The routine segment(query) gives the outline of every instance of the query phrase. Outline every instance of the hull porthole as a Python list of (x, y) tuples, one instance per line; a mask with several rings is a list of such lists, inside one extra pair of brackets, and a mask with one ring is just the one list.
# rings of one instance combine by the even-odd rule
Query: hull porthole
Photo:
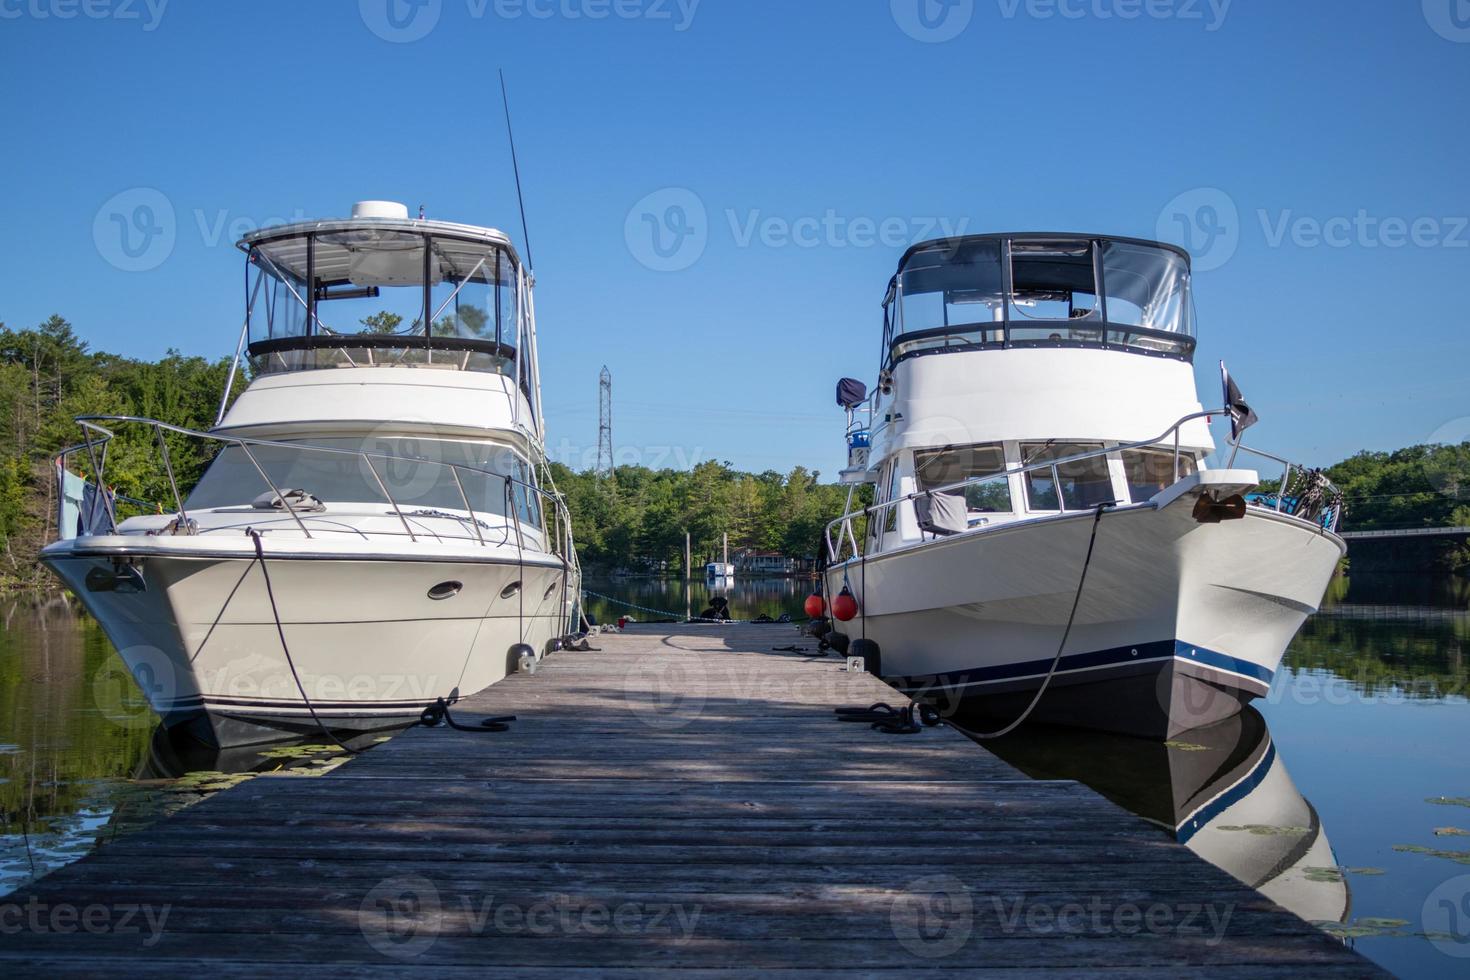
[(515, 581), (506, 586), (500, 593), (501, 599), (508, 599), (513, 597), (518, 594), (523, 584), (519, 581)]
[(462, 583), (458, 581), (447, 581), (434, 586), (426, 593), (429, 599), (439, 601), (451, 598), (459, 594), (463, 587)]

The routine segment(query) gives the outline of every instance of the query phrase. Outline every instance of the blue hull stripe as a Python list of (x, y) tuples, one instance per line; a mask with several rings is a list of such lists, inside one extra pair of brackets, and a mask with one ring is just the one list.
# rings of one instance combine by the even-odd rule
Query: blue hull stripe
[[(1164, 640), (1064, 656), (1058, 667), (1058, 672), (1109, 668), (1160, 660), (1174, 659), (1243, 675), (1269, 686), (1275, 672), (1260, 665), (1178, 640)], [(921, 686), (949, 687), (990, 683), (1046, 674), (1051, 669), (1052, 659), (1046, 659), (965, 670), (930, 676), (905, 678), (902, 686), (905, 690)]]
[(1191, 815), (1175, 829), (1179, 843), (1187, 843), (1199, 830), (1204, 828), (1223, 812), (1255, 790), (1269, 773), (1276, 758), (1275, 742), (1269, 742), (1266, 751), (1251, 773), (1226, 792)]

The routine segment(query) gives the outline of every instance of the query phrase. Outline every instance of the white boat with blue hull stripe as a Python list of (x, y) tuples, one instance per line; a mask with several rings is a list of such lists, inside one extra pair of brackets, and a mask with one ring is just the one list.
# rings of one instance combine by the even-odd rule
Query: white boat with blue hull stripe
[[(844, 385), (852, 459), (846, 478), (875, 484), (875, 505), (852, 511), (828, 526), (827, 594), (853, 593), (858, 616), (840, 629), (860, 647), (870, 667), (903, 692), (966, 716), (973, 727), (1004, 727), (1019, 717), (1162, 738), (1234, 715), (1247, 701), (1265, 694), (1289, 640), (1318, 605), (1345, 547), (1334, 531), (1341, 508), (1322, 475), (1240, 446), (1238, 430), (1225, 449), (1226, 467), (1210, 469), (1211, 421), (1236, 429), (1254, 420), (1236, 390), (1227, 409), (1204, 411), (1195, 392), (1188, 256), (1169, 245), (1095, 236), (1026, 234), (972, 237), (917, 246), (905, 256), (885, 301), (885, 357), (876, 391)], [(1268, 459), (1294, 492), (1263, 506), (1246, 502), (1261, 478), (1235, 461), (1242, 456)]]

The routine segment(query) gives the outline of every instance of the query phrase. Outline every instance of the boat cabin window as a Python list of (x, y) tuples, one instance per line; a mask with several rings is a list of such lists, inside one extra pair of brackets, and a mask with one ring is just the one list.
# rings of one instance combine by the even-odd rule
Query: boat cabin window
[[(532, 484), (531, 469), (523, 459), (504, 446), (409, 437), (362, 438), (340, 437), (311, 440), (311, 445), (403, 458), (392, 459), (372, 458), (371, 466), (359, 455), (316, 452), (281, 446), (252, 446), (250, 452), (278, 489), (301, 488), (327, 504), (388, 505), (378, 480), (401, 508), (465, 511), (465, 496), (478, 516), (507, 516), (505, 475)], [(248, 506), (255, 497), (271, 489), (249, 458), (237, 445), (224, 447), (187, 498), (186, 508), (195, 509)], [(510, 495), (517, 517), (528, 530), (540, 528), (539, 496), (516, 483)], [(457, 486), (450, 464), (461, 467)]]
[(358, 226), (262, 240), (250, 247), (247, 260), (247, 314), (250, 358), (256, 373), (340, 367), (377, 366), (425, 366), (515, 375), (519, 334), (519, 272), (509, 251), (490, 242), (410, 230)]
[[(1118, 242), (1106, 242), (1102, 247), (1101, 258), (1106, 294), (1105, 298), (1110, 344), (1168, 353), (1180, 351), (1181, 339), (1193, 336), (1193, 312), (1190, 296), (1188, 263), (1180, 256), (1170, 251)], [(1140, 330), (1118, 329), (1137, 326)]]
[(885, 352), (890, 364), (907, 357), (1002, 347), (1102, 347), (1191, 360), (1195, 347), (1188, 256), (1169, 247), (1141, 241), (1030, 235), (972, 236), (919, 245), (906, 256), (885, 300)]
[(1197, 464), (1193, 455), (1184, 452), (1179, 455), (1177, 478), (1175, 472), (1175, 456), (1173, 450), (1151, 449), (1125, 451), (1121, 454), (1131, 500), (1136, 503), (1147, 501), (1179, 479), (1196, 473)]
[[(1097, 455), (1085, 459), (1061, 463), (1056, 466), (1057, 483), (1050, 468), (1034, 470), (1025, 474), (1025, 480), (1028, 508), (1033, 511), (1083, 510), (1116, 501), (1107, 456)], [(1102, 443), (1074, 443), (1049, 442), (1045, 443), (1021, 443), (1022, 464), (1042, 463), (1103, 449)]]
[(940, 244), (913, 254), (898, 278), (898, 293), (901, 297), (897, 329), (904, 339), (902, 348), (905, 353), (944, 348), (967, 348), (1003, 342), (1004, 305), (1001, 242), (988, 240), (960, 245)]
[(1015, 343), (1040, 342), (1102, 343), (1102, 311), (1099, 304), (1093, 244), (1089, 241), (1030, 242), (1016, 241), (1010, 247), (1011, 288), (1009, 296), (1009, 328), (1011, 341)]
[(969, 484), (964, 491), (968, 511), (975, 513), (1010, 513), (1012, 509), (1009, 481), (1005, 474), (1006, 466), (1003, 445), (991, 444), (918, 451), (915, 456), (917, 481), (920, 490), (934, 490), (985, 477), (994, 477), (988, 481)]

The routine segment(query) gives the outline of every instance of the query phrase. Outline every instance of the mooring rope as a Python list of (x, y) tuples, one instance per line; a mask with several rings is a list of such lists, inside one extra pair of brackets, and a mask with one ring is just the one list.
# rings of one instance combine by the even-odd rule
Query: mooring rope
[(748, 624), (754, 622), (750, 620), (722, 619), (713, 619), (705, 617), (688, 617), (679, 613), (640, 605), (622, 600), (584, 588), (582, 591), (584, 595), (591, 596), (627, 608), (670, 618), (678, 622), (701, 622), (739, 624)]
[(1106, 509), (1113, 504), (1098, 504), (1092, 526), (1088, 547), (1069, 616), (1053, 662), (1042, 684), (1025, 710), (1014, 722), (999, 731), (988, 733), (978, 733), (965, 730), (967, 735), (978, 740), (990, 740), (999, 738), (1011, 733), (1027, 721), (1046, 692), (1058, 668), (1073, 627), (1084, 589), (1093, 555), (1101, 518)]

